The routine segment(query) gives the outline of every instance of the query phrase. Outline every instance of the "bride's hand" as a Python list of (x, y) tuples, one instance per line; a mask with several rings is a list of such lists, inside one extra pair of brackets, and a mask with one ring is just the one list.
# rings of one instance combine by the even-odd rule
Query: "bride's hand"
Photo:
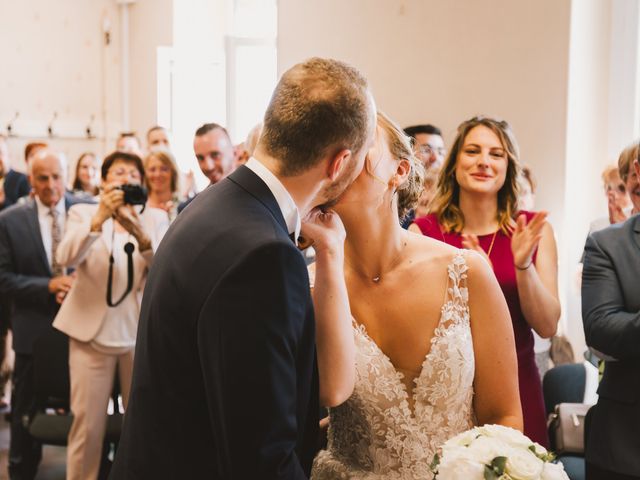
[(493, 267), (492, 263), (489, 257), (485, 251), (481, 246), (479, 241), (477, 235), (473, 234), (462, 234), (462, 245), (465, 249), (472, 250), (476, 252), (482, 256), (488, 263), (492, 267)]
[(346, 233), (342, 222), (337, 213), (331, 210), (324, 212), (317, 208), (312, 210), (302, 222), (301, 235), (306, 239), (311, 241), (313, 245), (317, 255), (329, 254), (336, 255), (342, 255), (344, 250), (344, 242), (346, 237)]
[(542, 237), (542, 231), (546, 222), (547, 212), (539, 212), (527, 223), (525, 215), (518, 216), (516, 226), (511, 239), (511, 247), (515, 266), (522, 270), (528, 268), (532, 261), (533, 255)]

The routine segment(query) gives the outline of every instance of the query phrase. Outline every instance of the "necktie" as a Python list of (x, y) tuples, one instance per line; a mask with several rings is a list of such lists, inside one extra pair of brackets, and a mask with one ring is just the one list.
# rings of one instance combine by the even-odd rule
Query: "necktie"
[(52, 207), (49, 212), (52, 218), (52, 223), (51, 234), (52, 238), (51, 247), (51, 267), (53, 276), (59, 276), (63, 274), (63, 267), (57, 262), (56, 257), (56, 252), (61, 240), (61, 231), (60, 226), (58, 222), (58, 212)]

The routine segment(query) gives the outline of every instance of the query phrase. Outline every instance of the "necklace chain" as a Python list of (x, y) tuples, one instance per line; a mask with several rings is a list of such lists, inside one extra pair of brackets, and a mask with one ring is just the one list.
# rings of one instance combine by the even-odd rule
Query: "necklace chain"
[[(388, 273), (399, 263), (398, 260), (400, 259), (406, 245), (406, 241), (403, 241), (402, 247), (394, 257), (390, 263), (386, 273)], [(377, 284), (381, 281), (382, 277), (382, 271), (379, 274), (373, 277), (369, 277), (366, 275), (361, 275), (366, 278), (370, 279), (372, 282)], [(345, 261), (351, 268), (354, 272), (358, 273), (358, 269), (354, 268), (354, 266), (349, 261), (345, 255)]]
[[(497, 236), (498, 230), (496, 230), (493, 234), (491, 242), (488, 250), (486, 250), (487, 257), (490, 258), (491, 253)], [(449, 244), (446, 240), (443, 232), (441, 228), (440, 231), (443, 242)]]

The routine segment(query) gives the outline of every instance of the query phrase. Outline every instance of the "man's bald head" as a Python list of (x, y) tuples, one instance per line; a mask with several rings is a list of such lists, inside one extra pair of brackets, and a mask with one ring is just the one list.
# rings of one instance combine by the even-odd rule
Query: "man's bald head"
[(29, 172), (29, 179), (35, 194), (47, 207), (53, 207), (63, 198), (65, 190), (66, 170), (66, 162), (63, 156), (59, 153), (46, 149), (41, 150), (33, 157), (28, 166)]

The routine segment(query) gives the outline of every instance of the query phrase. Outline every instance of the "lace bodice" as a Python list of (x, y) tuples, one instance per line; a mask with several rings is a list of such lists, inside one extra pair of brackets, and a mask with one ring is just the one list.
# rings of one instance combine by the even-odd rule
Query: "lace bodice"
[[(363, 325), (354, 325), (356, 349), (356, 382), (353, 394), (347, 401), (338, 407), (330, 409), (330, 426), (328, 432), (328, 449), (320, 452), (314, 462), (311, 479), (431, 479), (432, 475), (429, 468), (437, 447), (453, 436), (472, 427), (474, 423), (472, 406), (475, 363), (470, 327), (466, 281), (468, 268), (463, 254), (459, 251), (448, 266), (448, 287), (440, 319), (431, 341), (431, 347), (423, 362), (421, 371), (415, 379), (413, 391), (409, 392), (403, 382), (403, 374), (398, 372), (389, 359), (368, 335)], [(409, 405), (412, 396), (413, 411)]]

